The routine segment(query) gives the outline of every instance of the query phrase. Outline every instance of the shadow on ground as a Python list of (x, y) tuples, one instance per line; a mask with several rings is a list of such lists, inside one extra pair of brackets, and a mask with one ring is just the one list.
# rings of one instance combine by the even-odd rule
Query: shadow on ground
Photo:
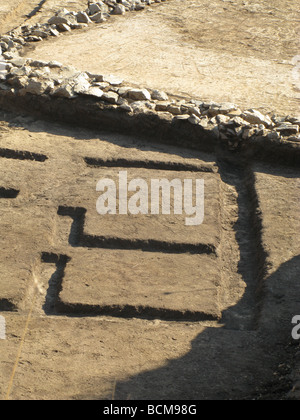
[[(205, 400), (250, 398), (263, 395), (271, 399), (281, 397), (290, 390), (291, 385), (288, 376), (279, 377), (278, 366), (290, 364), (293, 351), (287, 350), (291, 343), (292, 318), (300, 309), (300, 254), (284, 264), (272, 275), (266, 279), (264, 301), (264, 307), (261, 313), (258, 329), (254, 331), (227, 330), (226, 324), (219, 328), (208, 328), (192, 342), (190, 352), (183, 357), (169, 362), (164, 367), (148, 372), (144, 372), (116, 385), (116, 399), (154, 399), (162, 400), (173, 399)], [(237, 309), (233, 307), (228, 309), (224, 315), (229, 315)]]

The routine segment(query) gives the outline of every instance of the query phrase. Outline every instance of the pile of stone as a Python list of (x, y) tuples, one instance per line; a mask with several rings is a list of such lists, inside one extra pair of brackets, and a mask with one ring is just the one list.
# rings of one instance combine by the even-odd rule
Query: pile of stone
[(104, 0), (96, 2), (89, 2), (86, 11), (73, 12), (63, 9), (58, 12), (45, 24), (39, 24), (30, 27), (23, 26), (5, 36), (0, 37), (0, 90), (8, 91), (17, 96), (29, 94), (72, 99), (82, 96), (93, 98), (104, 106), (121, 110), (130, 114), (145, 113), (155, 113), (158, 117), (163, 115), (174, 120), (181, 120), (196, 126), (200, 126), (205, 130), (210, 132), (233, 151), (243, 143), (256, 138), (265, 138), (271, 140), (286, 140), (300, 143), (300, 117), (291, 117), (267, 116), (254, 109), (243, 111), (236, 105), (231, 103), (220, 104), (213, 102), (205, 102), (197, 100), (181, 100), (168, 96), (165, 92), (128, 86), (120, 79), (116, 77), (79, 72), (74, 67), (65, 67), (61, 64), (56, 62), (46, 62), (19, 57), (21, 50), (29, 42), (40, 41), (50, 36), (58, 36), (63, 32), (85, 27), (92, 23), (100, 23), (106, 20), (111, 14), (123, 14), (131, 10), (142, 10), (145, 6), (155, 2), (158, 3), (166, 0)]
[(145, 113), (155, 113), (159, 116), (167, 115), (174, 120), (185, 120), (189, 124), (201, 126), (205, 130), (209, 130), (222, 142), (226, 143), (231, 150), (236, 149), (242, 143), (257, 137), (262, 137), (272, 140), (278, 140), (282, 139), (295, 142), (300, 142), (299, 128), (300, 124), (300, 118), (292, 117), (267, 116), (254, 109), (243, 111), (236, 105), (231, 103), (220, 104), (213, 102), (205, 102), (197, 100), (184, 100), (171, 97), (162, 91), (139, 88), (129, 86), (120, 78), (110, 75), (92, 74), (88, 72), (81, 72), (70, 66), (64, 66), (60, 63), (54, 61), (48, 62), (23, 58), (16, 54), (12, 57), (12, 53), (4, 53), (2, 64), (6, 68), (1, 77), (0, 90), (8, 90), (18, 96), (29, 94), (34, 95), (47, 95), (51, 97), (58, 97), (72, 99), (82, 96), (93, 98), (110, 109), (119, 109), (130, 114)]
[(14, 52), (23, 48), (28, 43), (41, 41), (51, 36), (58, 37), (61, 33), (68, 32), (74, 29), (81, 29), (93, 23), (99, 24), (105, 22), (112, 15), (122, 15), (129, 11), (136, 11), (143, 10), (148, 5), (155, 3), (159, 3), (167, 0), (104, 0), (96, 2), (89, 2), (86, 10), (77, 12), (71, 12), (65, 9), (59, 11), (44, 24), (37, 24), (33, 26), (25, 25), (18, 28), (4, 36), (0, 36), (0, 46), (3, 52)]

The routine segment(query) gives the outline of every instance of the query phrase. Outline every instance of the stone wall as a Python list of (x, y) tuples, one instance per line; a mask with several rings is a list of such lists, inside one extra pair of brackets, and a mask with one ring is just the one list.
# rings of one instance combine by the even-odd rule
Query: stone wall
[(297, 165), (300, 158), (299, 135), (300, 118), (291, 116), (265, 115), (254, 109), (242, 110), (238, 105), (231, 103), (204, 102), (200, 100), (180, 99), (161, 91), (132, 86), (115, 76), (82, 72), (54, 61), (47, 62), (22, 58), (22, 49), (30, 43), (36, 42), (96, 23), (100, 24), (114, 14), (123, 14), (131, 10), (141, 10), (154, 1), (151, 0), (106, 0), (95, 3), (89, 2), (87, 10), (75, 13), (64, 9), (56, 13), (47, 23), (21, 27), (0, 38), (2, 57), (0, 61), (0, 108), (44, 114), (57, 119), (126, 132), (153, 136), (163, 141), (182, 143), (204, 150), (214, 150), (217, 146), (232, 151), (244, 153), (248, 157), (257, 157)]

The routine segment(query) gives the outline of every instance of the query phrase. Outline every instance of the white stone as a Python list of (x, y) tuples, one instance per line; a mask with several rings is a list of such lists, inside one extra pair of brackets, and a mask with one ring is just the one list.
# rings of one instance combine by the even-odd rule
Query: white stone
[(101, 23), (105, 21), (106, 21), (106, 20), (102, 12), (101, 11), (91, 16), (90, 18), (93, 22), (97, 23)]
[(26, 65), (27, 61), (28, 60), (22, 57), (15, 57), (17, 58), (13, 58), (10, 62), (13, 66), (17, 67), (21, 67), (25, 65)]
[(126, 13), (126, 9), (125, 6), (121, 5), (123, 4), (118, 4), (114, 9), (113, 14), (118, 15), (122, 15)]
[(128, 98), (132, 99), (136, 101), (149, 100), (151, 100), (151, 95), (148, 90), (144, 89), (130, 89), (127, 93)]
[(117, 93), (113, 92), (106, 92), (104, 93), (103, 94), (102, 99), (108, 102), (113, 104), (117, 104), (119, 97)]
[(52, 94), (55, 96), (72, 99), (73, 98), (77, 96), (74, 92), (74, 91), (71, 85), (67, 84), (65, 84), (53, 90)]
[(263, 124), (264, 126), (268, 126), (272, 125), (272, 121), (270, 117), (264, 115), (260, 112), (258, 110), (252, 109), (250, 109), (246, 111), (241, 115), (242, 118), (251, 124)]
[(201, 120), (200, 119), (199, 117), (194, 114), (193, 114), (189, 117), (188, 121), (192, 124), (195, 125), (199, 124)]
[(103, 91), (98, 87), (91, 87), (86, 94), (97, 97), (97, 98), (101, 98), (103, 95)]
[(24, 88), (22, 93), (29, 93), (37, 95), (40, 95), (46, 92), (46, 91), (54, 88), (54, 84), (53, 81), (49, 80), (48, 81), (36, 79), (30, 79), (28, 83)]
[(102, 77), (102, 82), (106, 82), (113, 86), (118, 86), (122, 84), (124, 80), (119, 77), (112, 75), (107, 75)]
[(74, 81), (75, 81), (74, 88), (74, 92), (79, 94), (83, 94), (89, 90), (91, 86), (88, 80), (88, 76), (87, 75), (83, 73), (76, 77)]
[(167, 94), (165, 92), (158, 90), (153, 90), (151, 94), (151, 96), (153, 100), (166, 101), (169, 99)]

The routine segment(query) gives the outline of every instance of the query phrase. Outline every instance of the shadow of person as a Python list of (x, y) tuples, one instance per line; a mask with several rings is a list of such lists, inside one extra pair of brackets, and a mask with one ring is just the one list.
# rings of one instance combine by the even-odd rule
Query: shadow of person
[[(261, 301), (257, 302), (260, 306), (259, 318), (256, 329), (251, 331), (232, 330), (228, 328), (226, 324), (208, 327), (192, 341), (190, 351), (180, 358), (170, 361), (160, 368), (142, 373), (116, 385), (115, 399), (148, 400), (214, 400), (247, 398), (257, 394), (261, 390), (268, 390), (277, 380), (274, 374), (280, 363), (287, 361), (286, 346), (291, 343), (292, 319), (295, 314), (300, 314), (300, 254), (280, 266), (278, 270), (265, 279), (263, 287), (263, 293), (259, 294)], [(224, 311), (224, 319), (231, 318), (230, 311), (237, 312), (234, 306)]]

